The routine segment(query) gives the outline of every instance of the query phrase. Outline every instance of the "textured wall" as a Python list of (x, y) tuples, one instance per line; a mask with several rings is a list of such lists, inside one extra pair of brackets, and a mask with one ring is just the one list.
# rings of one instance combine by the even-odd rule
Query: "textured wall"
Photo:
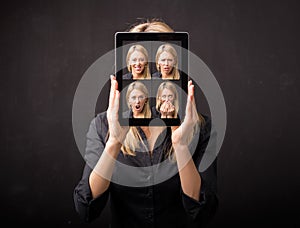
[[(219, 156), (218, 167), (220, 207), (217, 215), (210, 227), (220, 227), (224, 225), (240, 227), (267, 227), (284, 223), (284, 227), (293, 227), (300, 224), (296, 219), (296, 210), (299, 204), (300, 174), (298, 167), (300, 158), (298, 133), (299, 125), (299, 54), (300, 50), (299, 17), (299, 5), (297, 1), (181, 1), (177, 0), (165, 1), (89, 1), (53, 1), (11, 1), (1, 6), (0, 23), (0, 70), (1, 127), (0, 135), (1, 216), (2, 220), (12, 224), (47, 225), (62, 227), (70, 227), (81, 224), (73, 206), (73, 189), (80, 177), (84, 163), (75, 143), (72, 128), (72, 105), (74, 93), (83, 74), (94, 61), (114, 47), (114, 32), (123, 31), (139, 17), (161, 17), (177, 31), (188, 31), (190, 35), (190, 50), (199, 56), (209, 67), (218, 81), (223, 92), (227, 108), (228, 119), (226, 137)], [(109, 212), (107, 208), (103, 215), (89, 227), (108, 227)], [(203, 111), (207, 112), (206, 102), (202, 99)], [(97, 107), (97, 111), (105, 110), (105, 107)]]

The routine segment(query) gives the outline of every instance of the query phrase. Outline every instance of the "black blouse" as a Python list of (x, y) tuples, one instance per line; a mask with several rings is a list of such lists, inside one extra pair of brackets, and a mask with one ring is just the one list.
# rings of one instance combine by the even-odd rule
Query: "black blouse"
[[(86, 162), (82, 176), (79, 182), (74, 189), (74, 201), (76, 210), (83, 221), (90, 222), (96, 219), (101, 213), (108, 201), (110, 202), (111, 216), (111, 227), (140, 227), (144, 228), (149, 227), (184, 227), (186, 228), (203, 226), (209, 222), (216, 212), (218, 206), (217, 187), (217, 166), (216, 159), (205, 172), (200, 172), (201, 182), (200, 202), (195, 200), (184, 193), (181, 188), (180, 179), (177, 168), (176, 163), (165, 156), (163, 152), (164, 148), (170, 148), (171, 134), (170, 128), (166, 128), (157, 139), (156, 143), (151, 156), (149, 152), (146, 152), (148, 148), (146, 137), (143, 131), (139, 127), (138, 130), (145, 142), (144, 149), (142, 144), (141, 149), (136, 152), (136, 156), (123, 155), (122, 151), (119, 153), (110, 185), (106, 192), (93, 200), (89, 184), (89, 176), (97, 162), (103, 151), (105, 146), (105, 139), (107, 135), (108, 127), (106, 116), (106, 111), (97, 115), (91, 122), (87, 136), (87, 141), (85, 158)], [(211, 134), (211, 123), (209, 118), (204, 116), (206, 120), (199, 133), (196, 140), (197, 142), (193, 156), (196, 167), (199, 167), (200, 162), (205, 150)]]

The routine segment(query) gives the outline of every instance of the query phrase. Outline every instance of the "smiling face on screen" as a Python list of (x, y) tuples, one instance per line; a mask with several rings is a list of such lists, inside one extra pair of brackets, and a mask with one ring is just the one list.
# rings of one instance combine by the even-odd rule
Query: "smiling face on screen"
[(145, 68), (146, 62), (146, 57), (142, 52), (135, 50), (131, 55), (129, 59), (129, 63), (131, 67), (131, 71), (134, 78), (142, 76)]

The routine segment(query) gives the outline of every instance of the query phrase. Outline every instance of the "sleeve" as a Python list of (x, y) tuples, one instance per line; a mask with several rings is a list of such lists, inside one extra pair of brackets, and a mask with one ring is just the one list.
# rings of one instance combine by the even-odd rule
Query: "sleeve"
[(100, 157), (104, 149), (105, 145), (103, 137), (97, 133), (97, 127), (101, 127), (101, 125), (96, 127), (96, 122), (100, 123), (97, 116), (91, 123), (87, 135), (87, 139), (85, 155), (86, 164), (85, 165), (82, 176), (79, 182), (75, 187), (73, 194), (75, 208), (81, 220), (85, 222), (89, 222), (100, 216), (101, 212), (102, 212), (108, 200), (109, 194), (109, 189), (97, 198), (93, 199), (89, 183), (89, 176)]
[[(203, 172), (199, 172), (201, 179), (200, 201), (198, 201), (190, 197), (181, 190), (183, 205), (186, 211), (190, 216), (191, 220), (199, 226), (203, 227), (209, 223), (212, 219), (216, 213), (218, 206), (217, 183), (217, 156), (215, 158), (209, 167)], [(199, 170), (201, 160), (202, 160), (204, 153), (208, 153), (216, 155), (216, 146), (215, 148), (216, 132), (213, 130), (211, 130), (211, 121), (207, 116), (206, 118), (204, 127), (201, 128), (199, 136), (199, 142), (197, 143), (195, 152), (193, 155), (193, 159), (198, 170)], [(211, 141), (208, 146), (208, 142)]]

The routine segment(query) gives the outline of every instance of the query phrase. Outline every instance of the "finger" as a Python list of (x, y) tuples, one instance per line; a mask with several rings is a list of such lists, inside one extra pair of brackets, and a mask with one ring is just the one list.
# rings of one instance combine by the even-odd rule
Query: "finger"
[(197, 116), (196, 106), (194, 96), (194, 84), (193, 86), (191, 79), (188, 83), (188, 96), (186, 108), (186, 115), (191, 118), (195, 116), (196, 114)]
[(114, 110), (116, 115), (118, 115), (119, 107), (120, 96), (120, 92), (117, 90), (116, 89), (116, 94), (114, 102)]
[(115, 90), (118, 90), (118, 81), (117, 81), (115, 76), (113, 76), (113, 77), (115, 84)]
[(192, 80), (190, 80), (188, 84), (188, 96), (192, 101), (194, 97), (194, 85), (192, 84)]
[(111, 85), (110, 91), (109, 102), (109, 106), (112, 107), (114, 102), (115, 97), (116, 85), (116, 81), (115, 76), (111, 75), (110, 77)]
[(188, 86), (188, 88), (193, 84), (191, 79), (190, 81), (189, 79), (188, 84), (187, 88)]
[(168, 108), (169, 107), (169, 103), (168, 100), (165, 104), (165, 108)]
[(195, 87), (192, 83), (192, 82), (191, 80), (190, 89), (189, 87), (190, 93), (191, 109), (192, 109), (191, 111), (194, 118), (198, 118), (197, 107), (196, 109), (195, 94)]
[(166, 106), (162, 107), (161, 111), (164, 113), (166, 112), (166, 107), (164, 107)]
[(163, 110), (165, 108), (166, 104), (167, 103), (163, 103), (160, 108), (160, 110)]
[(162, 111), (166, 116), (167, 113), (167, 108), (165, 106)]
[(164, 108), (162, 105), (160, 108), (160, 112), (163, 112)]
[(190, 96), (191, 95), (188, 95), (186, 107), (186, 115), (187, 117), (190, 113), (191, 115), (192, 106), (192, 102)]
[(191, 98), (192, 98), (191, 96), (193, 93), (191, 86), (192, 86), (192, 80), (189, 80), (188, 83), (188, 89), (187, 87), (188, 91), (187, 99), (186, 110), (186, 114), (187, 114), (191, 107), (190, 104), (191, 106)]

